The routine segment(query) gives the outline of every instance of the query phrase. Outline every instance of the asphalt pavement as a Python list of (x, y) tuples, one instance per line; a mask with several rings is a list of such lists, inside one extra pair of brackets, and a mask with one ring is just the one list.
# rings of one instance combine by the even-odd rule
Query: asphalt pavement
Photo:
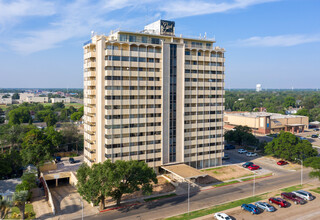
[[(88, 219), (119, 219), (123, 220), (142, 219), (160, 219), (181, 214), (187, 212), (187, 206), (188, 197), (185, 193), (185, 195), (176, 196), (171, 198), (163, 199), (154, 202), (144, 203), (138, 205), (102, 213), (88, 217)], [(196, 210), (243, 198), (248, 197), (253, 195), (253, 182), (251, 181), (222, 187), (191, 194), (190, 199), (190, 211)], [(256, 180), (255, 193), (260, 194), (289, 186), (300, 184), (300, 172), (289, 172), (285, 174)], [(311, 169), (304, 169), (304, 182), (313, 181), (309, 179), (308, 173)]]

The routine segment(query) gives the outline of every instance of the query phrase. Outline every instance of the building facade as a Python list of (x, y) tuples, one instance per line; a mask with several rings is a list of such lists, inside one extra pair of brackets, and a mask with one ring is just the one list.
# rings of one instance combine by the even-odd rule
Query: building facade
[(215, 41), (204, 39), (192, 39), (174, 36), (174, 22), (161, 20), (145, 27), (145, 30), (139, 33), (122, 31), (112, 32), (109, 36), (99, 35), (94, 36), (84, 46), (84, 116), (85, 162), (90, 165), (109, 159), (113, 161), (118, 160), (143, 160), (151, 167), (157, 168), (164, 164), (177, 163), (185, 163), (196, 168), (210, 167), (220, 165), (223, 154), (224, 69), (224, 49), (214, 46)]
[(225, 125), (224, 124), (225, 130), (232, 129), (236, 126), (247, 126), (252, 129), (252, 133), (263, 134), (278, 133), (281, 131), (285, 131), (293, 133), (299, 133), (303, 131), (308, 128), (309, 122), (309, 118), (305, 116), (293, 115), (284, 115), (275, 113), (259, 112), (226, 112), (224, 117), (224, 121)]

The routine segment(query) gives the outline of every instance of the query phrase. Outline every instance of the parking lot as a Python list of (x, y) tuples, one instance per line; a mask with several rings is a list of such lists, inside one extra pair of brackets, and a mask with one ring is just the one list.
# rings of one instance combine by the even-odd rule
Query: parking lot
[(262, 168), (258, 170), (256, 170), (256, 174), (261, 175), (269, 173), (273, 173), (277, 175), (284, 174), (295, 171), (300, 169), (300, 166), (295, 164), (290, 164), (282, 166), (277, 165), (277, 160), (274, 159), (269, 157), (263, 157), (259, 156), (251, 157), (246, 156), (246, 154), (240, 154), (238, 153), (238, 149), (235, 149), (231, 150), (225, 150), (225, 154), (228, 154), (230, 158), (229, 160), (224, 161), (224, 165), (231, 164), (237, 164), (241, 165), (242, 163), (250, 161), (257, 165), (258, 165)]
[[(239, 207), (229, 211), (224, 212), (229, 215), (234, 219), (239, 220), (245, 220), (268, 219), (275, 219), (298, 220), (316, 220), (320, 219), (320, 207), (319, 198), (317, 198), (316, 199), (312, 201), (308, 201), (306, 204), (302, 205), (296, 205), (291, 202), (289, 207), (285, 208), (279, 208), (275, 205), (276, 211), (274, 212), (268, 212), (264, 211), (257, 215), (252, 215), (252, 214), (248, 212), (243, 210)], [(315, 195), (317, 196), (319, 197), (319, 195)], [(266, 202), (268, 201), (263, 201)]]
[(301, 137), (307, 138), (307, 140), (309, 140), (312, 145), (320, 147), (320, 138), (311, 138), (311, 135), (318, 135), (318, 136), (320, 135), (320, 131), (315, 131), (312, 129), (308, 129), (310, 130), (306, 130), (302, 133), (297, 134), (296, 136)]

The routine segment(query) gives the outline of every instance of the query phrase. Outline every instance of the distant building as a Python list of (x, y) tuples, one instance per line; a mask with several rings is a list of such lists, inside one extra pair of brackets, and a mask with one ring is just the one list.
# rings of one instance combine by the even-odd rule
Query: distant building
[(51, 103), (60, 103), (58, 102), (66, 103), (70, 103), (71, 102), (71, 98), (69, 97), (65, 98), (53, 98), (49, 99), (51, 100)]
[(297, 113), (299, 109), (302, 109), (300, 108), (295, 108), (289, 107), (291, 108), (288, 108), (285, 112), (286, 115), (290, 115), (295, 114)]
[(27, 102), (27, 98), (29, 97), (33, 97), (36, 95), (33, 93), (19, 93), (19, 97), (20, 103)]
[(262, 91), (262, 87), (261, 84), (256, 84), (256, 92), (258, 92)]
[(27, 97), (25, 102), (32, 103), (48, 103), (48, 97), (41, 97), (29, 96), (31, 97)]
[(0, 104), (3, 105), (7, 105), (12, 104), (12, 97), (8, 97), (10, 98), (0, 98)]
[(272, 133), (277, 133), (281, 131), (287, 131), (293, 133), (297, 133), (304, 132), (304, 129), (307, 129), (309, 125), (308, 121), (309, 121), (308, 117), (304, 116), (292, 115), (284, 115), (275, 113), (257, 112), (245, 112), (241, 113), (237, 112), (226, 112), (224, 115), (224, 125), (225, 129), (232, 129), (236, 126), (247, 126), (252, 129), (253, 133), (267, 134)]

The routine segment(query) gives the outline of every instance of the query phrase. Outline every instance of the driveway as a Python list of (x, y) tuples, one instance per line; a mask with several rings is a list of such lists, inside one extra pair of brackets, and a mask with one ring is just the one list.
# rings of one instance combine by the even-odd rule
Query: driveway
[(60, 185), (62, 186), (54, 187), (50, 188), (52, 195), (56, 211), (56, 219), (68, 219), (81, 218), (82, 214), (82, 208), (81, 201), (83, 201), (84, 215), (85, 216), (93, 215), (97, 213), (97, 209), (93, 207), (85, 201), (84, 200), (80, 200), (81, 197), (73, 186), (69, 185)]
[(227, 164), (239, 164), (250, 161), (262, 167), (263, 168), (259, 170), (258, 169), (257, 174), (264, 174), (272, 172), (272, 173), (279, 174), (285, 174), (293, 171), (288, 170), (283, 167), (276, 165), (276, 161), (263, 157), (259, 156), (253, 157), (249, 157), (245, 155), (247, 154), (240, 154), (238, 153), (238, 149), (233, 149), (235, 150), (226, 150), (224, 154), (228, 154), (230, 158), (228, 161), (224, 162), (225, 166)]

